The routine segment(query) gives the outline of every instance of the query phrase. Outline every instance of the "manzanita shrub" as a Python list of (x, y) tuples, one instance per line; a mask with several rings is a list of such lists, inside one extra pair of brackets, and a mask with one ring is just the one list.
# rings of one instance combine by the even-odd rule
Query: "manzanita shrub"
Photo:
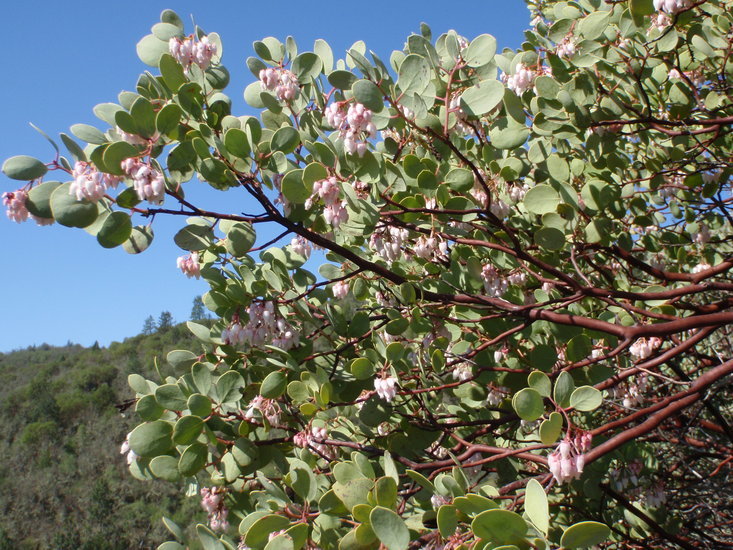
[[(232, 114), (220, 38), (199, 28), (188, 34), (179, 16), (168, 10), (137, 47), (140, 59), (154, 69), (139, 78), (135, 90), (94, 108), (103, 129), (77, 123), (70, 130), (85, 146), (62, 134), (68, 153), (47, 163), (23, 155), (6, 160), (3, 173), (28, 184), (3, 196), (10, 218), (83, 228), (103, 245), (142, 253), (153, 239), (152, 218), (180, 216), (178, 268), (211, 284), (203, 302), (219, 319), (211, 326), (188, 323), (201, 347), (171, 352), (166, 359), (177, 375), (153, 381), (130, 375), (140, 422), (123, 446), (133, 477), (177, 482), (202, 503), (210, 521), (195, 528), (200, 541), (186, 540), (185, 529), (165, 520), (174, 537), (161, 550), (189, 547), (272, 550), (406, 548), (533, 549), (603, 547), (720, 548), (731, 541), (731, 322), (733, 318), (731, 183), (732, 136), (733, 12), (726, 0), (550, 0), (530, 5), (533, 19), (520, 51), (499, 51), (492, 35), (468, 39), (452, 31), (435, 38), (425, 25), (385, 61), (357, 41), (340, 60), (323, 39), (301, 52), (292, 38), (259, 40), (246, 64), (253, 76), (243, 95), (260, 116)], [(232, 210), (218, 213), (185, 198), (188, 188), (207, 185), (230, 195)]]

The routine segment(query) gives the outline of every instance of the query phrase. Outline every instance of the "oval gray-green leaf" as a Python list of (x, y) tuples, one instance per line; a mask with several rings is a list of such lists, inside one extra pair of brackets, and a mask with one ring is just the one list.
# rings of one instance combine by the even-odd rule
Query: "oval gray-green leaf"
[(475, 38), (469, 45), (463, 53), (463, 57), (467, 65), (474, 68), (481, 67), (491, 62), (494, 58), (497, 48), (497, 43), (495, 38), (488, 34), (482, 34)]
[(539, 419), (544, 413), (544, 406), (543, 399), (539, 392), (532, 388), (524, 388), (515, 394), (512, 400), (512, 406), (522, 420), (531, 422)]
[(563, 534), (561, 541), (562, 546), (569, 549), (586, 548), (599, 544), (604, 541), (609, 537), (611, 532), (609, 527), (602, 523), (591, 521), (585, 521), (570, 526)]
[(488, 113), (500, 104), (504, 96), (504, 85), (500, 82), (496, 80), (490, 80), (481, 82), (467, 89), (462, 93), (460, 101), (462, 108), (466, 114), (478, 117)]
[(570, 406), (579, 411), (585, 412), (594, 410), (600, 406), (602, 402), (602, 395), (600, 391), (594, 387), (585, 385), (577, 388), (572, 393), (570, 397)]
[(33, 157), (25, 155), (20, 155), (9, 158), (3, 163), (2, 172), (8, 177), (15, 180), (28, 181), (42, 177), (47, 172), (47, 168), (43, 162)]
[(50, 202), (51, 196), (56, 189), (63, 184), (57, 181), (49, 181), (33, 187), (28, 193), (26, 202), (26, 206), (30, 213), (41, 218), (52, 218), (53, 216)]
[(66, 183), (57, 187), (51, 195), (50, 204), (54, 219), (63, 226), (82, 228), (90, 226), (97, 219), (98, 213), (98, 209), (96, 204), (85, 200), (77, 201), (76, 196), (70, 194), (70, 183)]
[(260, 393), (263, 397), (273, 399), (279, 397), (285, 392), (287, 385), (287, 378), (283, 372), (275, 371), (267, 375), (263, 381), (260, 388)]
[(176, 444), (183, 445), (191, 443), (196, 440), (201, 433), (204, 425), (203, 420), (197, 416), (186, 415), (178, 419), (174, 427), (173, 434), (173, 439)]
[(154, 235), (152, 227), (142, 226), (135, 226), (132, 230), (130, 237), (122, 246), (125, 251), (131, 254), (136, 254), (142, 252), (148, 248), (152, 242)]
[(279, 128), (273, 135), (270, 142), (271, 151), (280, 151), (286, 154), (292, 153), (300, 143), (300, 137), (298, 131), (294, 128), (286, 125), (285, 127)]
[(389, 509), (377, 505), (370, 513), (369, 517), (372, 528), (379, 539), (385, 546), (388, 550), (404, 550), (408, 548), (410, 540), (410, 536), (409, 531), (403, 519), (395, 512)]
[(528, 190), (524, 198), (524, 207), (531, 213), (541, 215), (547, 213), (556, 211), (557, 207), (561, 201), (560, 195), (554, 188), (546, 184), (540, 184)]
[(530, 479), (527, 485), (525, 496), (525, 512), (534, 525), (546, 535), (549, 528), (549, 508), (547, 496), (541, 484), (535, 479)]
[(353, 83), (352, 88), (352, 92), (356, 101), (362, 104), (366, 107), (374, 112), (380, 112), (384, 106), (384, 102), (382, 93), (376, 85), (371, 81), (364, 78)]
[(172, 435), (173, 427), (170, 423), (160, 420), (139, 425), (130, 433), (129, 440), (130, 448), (138, 455), (144, 457), (152, 457), (164, 454), (173, 447)]
[(484, 540), (492, 542), (496, 544), (508, 544), (524, 540), (527, 530), (527, 525), (524, 519), (519, 515), (513, 512), (502, 509), (493, 509), (481, 513), (475, 517), (471, 524), (471, 527), (476, 536)]
[(196, 442), (186, 448), (181, 455), (178, 462), (178, 469), (181, 474), (188, 477), (194, 475), (202, 469), (206, 463), (208, 455), (208, 449), (206, 445), (202, 443)]
[(97, 239), (100, 245), (105, 248), (112, 248), (123, 244), (131, 236), (132, 230), (132, 225), (130, 216), (123, 212), (111, 212), (105, 219), (97, 234)]

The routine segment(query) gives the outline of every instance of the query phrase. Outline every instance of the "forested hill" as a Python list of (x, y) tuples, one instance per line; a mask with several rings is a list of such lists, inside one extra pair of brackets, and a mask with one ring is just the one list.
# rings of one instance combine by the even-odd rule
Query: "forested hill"
[(198, 499), (186, 499), (176, 487), (167, 482), (143, 482), (133, 479), (128, 472), (124, 456), (119, 453), (120, 444), (134, 425), (134, 407), (122, 412), (115, 406), (131, 398), (132, 394), (126, 383), (129, 373), (152, 374), (156, 357), (165, 376), (165, 357), (168, 351), (193, 345), (185, 325), (148, 328), (149, 334), (132, 337), (106, 348), (69, 345), (63, 347), (39, 346), (0, 355), (0, 524), (0, 550), (21, 549), (109, 549), (154, 548), (168, 537), (159, 518), (164, 515), (186, 524), (195, 514), (204, 517)]

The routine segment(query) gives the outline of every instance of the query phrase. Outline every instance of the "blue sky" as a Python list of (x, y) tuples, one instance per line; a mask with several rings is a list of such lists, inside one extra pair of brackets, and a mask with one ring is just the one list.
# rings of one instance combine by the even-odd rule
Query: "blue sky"
[[(452, 28), (470, 39), (485, 32), (495, 35), (501, 48), (519, 48), (530, 15), (523, 0), (435, 2), (373, 0), (347, 8), (348, 3), (325, 0), (317, 3), (224, 1), (215, 4), (189, 1), (105, 2), (4, 2), (0, 6), (8, 55), (4, 55), (4, 84), (0, 89), (0, 129), (0, 160), (23, 153), (48, 161), (54, 157), (50, 145), (27, 124), (32, 122), (54, 137), (76, 123), (89, 123), (106, 131), (105, 125), (92, 114), (94, 104), (116, 100), (119, 91), (133, 89), (138, 76), (146, 67), (138, 60), (134, 48), (166, 8), (174, 9), (188, 24), (192, 17), (206, 32), (219, 32), (224, 42), (224, 63), (233, 75), (229, 90), (235, 114), (251, 114), (241, 98), (244, 87), (254, 79), (243, 62), (252, 54), (252, 42), (267, 36), (294, 36), (302, 52), (311, 49), (315, 38), (325, 38), (339, 58), (355, 40), (362, 40), (385, 60), (393, 49), (401, 49), (408, 34), (419, 31), (419, 22), (429, 23), (435, 36)], [(85, 231), (15, 223), (0, 215), (0, 241), (3, 247), (0, 274), (0, 352), (43, 343), (61, 345), (69, 341), (89, 345), (96, 341), (103, 345), (139, 333), (145, 318), (168, 309), (178, 322), (188, 319), (193, 297), (208, 290), (205, 282), (187, 279), (175, 268), (175, 260), (183, 252), (171, 242), (178, 224), (155, 220), (156, 239), (149, 251), (132, 257), (119, 248), (106, 251)], [(0, 192), (15, 190), (19, 184), (0, 175)], [(206, 195), (204, 207), (216, 208), (225, 197)]]

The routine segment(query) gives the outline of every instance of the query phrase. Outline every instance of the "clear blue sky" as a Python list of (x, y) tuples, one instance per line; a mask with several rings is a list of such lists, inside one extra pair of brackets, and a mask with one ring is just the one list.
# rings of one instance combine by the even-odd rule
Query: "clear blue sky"
[[(408, 34), (418, 31), (421, 20), (431, 25), (435, 37), (452, 27), (470, 39), (485, 32), (495, 35), (501, 48), (519, 48), (530, 17), (523, 0), (434, 2), (376, 0), (355, 4), (327, 0), (312, 4), (282, 0), (278, 2), (223, 1), (214, 4), (199, 1), (55, 2), (44, 0), (33, 2), (3, 2), (0, 7), (6, 47), (0, 102), (0, 159), (24, 153), (49, 161), (54, 153), (46, 141), (27, 124), (31, 121), (54, 137), (76, 123), (88, 123), (107, 130), (91, 112), (95, 104), (116, 100), (119, 91), (133, 89), (139, 73), (147, 68), (136, 58), (135, 43), (147, 33), (165, 7), (176, 10), (187, 23), (192, 17), (206, 32), (218, 32), (224, 41), (224, 63), (233, 75), (228, 91), (236, 114), (247, 114), (241, 90), (254, 79), (243, 62), (252, 54), (252, 42), (267, 36), (294, 36), (302, 52), (311, 48), (316, 37), (327, 40), (338, 57), (356, 40), (362, 40), (385, 60), (393, 49), (401, 49)], [(188, 319), (193, 297), (208, 290), (204, 282), (188, 279), (175, 268), (175, 260), (182, 252), (171, 241), (177, 224), (155, 222), (156, 238), (152, 247), (142, 255), (130, 256), (120, 248), (105, 251), (87, 232), (59, 227), (38, 227), (31, 221), (18, 225), (9, 220), (0, 214), (0, 241), (3, 247), (0, 274), (0, 352), (42, 343), (65, 344), (68, 340), (90, 346), (95, 340), (103, 345), (139, 333), (145, 318), (168, 309), (178, 322)], [(0, 174), (0, 192), (15, 190), (19, 185)], [(217, 196), (201, 206), (216, 208)]]

